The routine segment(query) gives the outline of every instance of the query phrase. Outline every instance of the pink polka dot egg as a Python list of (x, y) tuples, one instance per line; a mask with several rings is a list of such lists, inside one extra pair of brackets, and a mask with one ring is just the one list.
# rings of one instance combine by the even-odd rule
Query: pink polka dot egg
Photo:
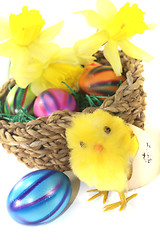
[(34, 103), (33, 110), (35, 116), (38, 117), (48, 116), (55, 111), (60, 110), (65, 110), (76, 111), (77, 109), (77, 105), (75, 100), (73, 96), (66, 91), (61, 89), (54, 88), (50, 88), (42, 92), (36, 99)]

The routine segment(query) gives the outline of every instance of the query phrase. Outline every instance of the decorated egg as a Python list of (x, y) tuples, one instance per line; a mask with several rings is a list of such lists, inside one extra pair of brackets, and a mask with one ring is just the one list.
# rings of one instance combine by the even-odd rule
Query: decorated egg
[(13, 114), (11, 115), (17, 114), (17, 113), (20, 109), (19, 105), (20, 106), (27, 110), (30, 114), (33, 114), (33, 104), (36, 96), (35, 96), (31, 90), (30, 84), (26, 89), (19, 88), (18, 85), (15, 85), (9, 92), (6, 98), (4, 105), (4, 113), (9, 114)]
[(34, 103), (33, 110), (35, 116), (38, 117), (44, 116), (48, 116), (53, 112), (59, 110), (65, 110), (76, 111), (77, 107), (76, 101), (75, 101), (74, 97), (67, 92), (67, 91), (61, 89), (57, 89), (55, 88), (53, 89), (49, 89), (42, 92), (36, 99)]
[(87, 66), (84, 70), (84, 72), (79, 81), (79, 88), (84, 92), (90, 95), (92, 94), (96, 96), (109, 96), (114, 95), (117, 90), (123, 81), (127, 80), (126, 79), (123, 75), (117, 77), (111, 66), (106, 66), (98, 64), (98, 66), (91, 65)]
[(139, 148), (137, 153), (132, 163), (132, 175), (128, 183), (128, 190), (136, 189), (141, 187), (151, 182), (154, 178), (158, 176), (160, 168), (160, 163), (158, 155), (160, 149), (156, 149), (155, 143), (151, 137), (150, 135), (143, 130), (135, 126), (131, 125), (130, 125), (138, 140), (139, 144)]
[(72, 191), (71, 183), (68, 177), (63, 173), (53, 170), (44, 169), (42, 170), (35, 171), (26, 175), (19, 181), (17, 183), (13, 188), (10, 193), (7, 200), (7, 205), (8, 211), (10, 215), (13, 219), (19, 223), (26, 225), (38, 225), (46, 223), (51, 221), (57, 217), (66, 207), (70, 199)]
[(85, 65), (84, 72), (85, 72), (89, 71), (94, 68), (100, 66), (101, 66), (103, 65), (97, 62), (94, 62), (90, 64), (86, 66)]

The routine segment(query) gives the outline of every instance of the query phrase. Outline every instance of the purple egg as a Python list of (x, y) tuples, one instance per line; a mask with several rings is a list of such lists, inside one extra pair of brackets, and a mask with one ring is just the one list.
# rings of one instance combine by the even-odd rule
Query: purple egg
[(77, 107), (76, 101), (75, 100), (73, 96), (66, 91), (65, 91), (61, 89), (56, 89), (56, 88), (54, 89), (48, 89), (42, 92), (36, 99), (34, 103), (33, 110), (35, 116), (37, 117), (48, 116), (55, 111), (60, 110), (65, 110), (76, 111)]

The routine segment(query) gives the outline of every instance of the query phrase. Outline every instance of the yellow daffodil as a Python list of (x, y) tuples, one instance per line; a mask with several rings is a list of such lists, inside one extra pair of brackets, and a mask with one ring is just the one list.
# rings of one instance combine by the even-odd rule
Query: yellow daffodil
[(73, 47), (63, 48), (63, 50), (58, 52), (58, 55), (56, 57), (56, 61), (66, 62), (70, 64), (74, 64), (87, 65), (91, 63), (96, 59), (93, 55), (92, 51), (89, 51), (89, 50), (86, 45), (86, 50), (84, 46), (83, 48), (83, 52), (79, 45), (79, 41), (75, 43)]
[(79, 78), (83, 72), (83, 68), (78, 64), (76, 56), (66, 53), (73, 53), (73, 50), (70, 48), (66, 48), (64, 49), (60, 49), (60, 51), (53, 55), (52, 60), (51, 60), (45, 63), (40, 62), (35, 59), (32, 59), (29, 63), (19, 66), (17, 64), (13, 64), (11, 68), (11, 73), (19, 87), (24, 88), (28, 87), (26, 86), (30, 84), (31, 84), (31, 89), (34, 93), (34, 94), (38, 95), (43, 91), (49, 88), (58, 88), (63, 89), (69, 92), (71, 91), (68, 88), (63, 82), (67, 83), (68, 86), (73, 89), (76, 89)]
[(43, 30), (42, 29), (45, 23), (39, 11), (35, 10), (28, 10), (28, 6), (24, 6), (20, 14), (16, 15), (15, 14), (11, 14), (8, 22), (8, 19), (0, 18), (0, 41), (4, 41), (0, 45), (0, 55), (11, 58), (15, 62), (20, 62), (25, 64), (31, 57), (36, 59), (43, 63), (49, 60), (59, 49), (58, 45), (50, 41), (54, 39), (56, 35), (58, 35), (61, 30), (63, 26), (64, 22), (62, 21), (54, 25)]
[(120, 58), (118, 50), (118, 46), (129, 56), (140, 60), (149, 61), (154, 58), (144, 51), (132, 44), (129, 40), (136, 34), (142, 34), (145, 30), (149, 30), (155, 27), (151, 24), (145, 24), (143, 15), (146, 14), (140, 9), (139, 9), (137, 4), (133, 4), (131, 7), (129, 3), (126, 3), (118, 12), (114, 4), (109, 0), (97, 0), (97, 12), (92, 10), (85, 10), (75, 13), (80, 13), (85, 16), (88, 24), (89, 25), (98, 29), (98, 31), (93, 35), (86, 39), (79, 40), (75, 46), (75, 51), (81, 53), (81, 55), (93, 54), (104, 44), (104, 54), (105, 58), (109, 61), (117, 75), (121, 75), (122, 69)]

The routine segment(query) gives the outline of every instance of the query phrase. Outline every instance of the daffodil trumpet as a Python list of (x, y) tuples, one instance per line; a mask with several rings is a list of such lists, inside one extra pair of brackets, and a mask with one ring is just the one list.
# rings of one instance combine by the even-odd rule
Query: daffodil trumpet
[(96, 28), (99, 30), (94, 34), (86, 39), (79, 40), (75, 46), (77, 52), (82, 52), (87, 55), (92, 53), (93, 54), (100, 49), (101, 46), (104, 45), (104, 49), (103, 51), (105, 58), (109, 61), (113, 68), (117, 76), (120, 76), (122, 72), (122, 67), (120, 59), (118, 47), (119, 47), (129, 56), (136, 59), (147, 61), (152, 61), (153, 57), (143, 50), (134, 45), (130, 40), (135, 34), (142, 34), (146, 30), (150, 30), (156, 27), (154, 24), (146, 24), (144, 21), (144, 12), (139, 8), (137, 4), (130, 5), (128, 2), (118, 11), (113, 3), (109, 0), (97, 0), (97, 12), (92, 10), (84, 10), (75, 13), (80, 13), (85, 16), (88, 25)]

